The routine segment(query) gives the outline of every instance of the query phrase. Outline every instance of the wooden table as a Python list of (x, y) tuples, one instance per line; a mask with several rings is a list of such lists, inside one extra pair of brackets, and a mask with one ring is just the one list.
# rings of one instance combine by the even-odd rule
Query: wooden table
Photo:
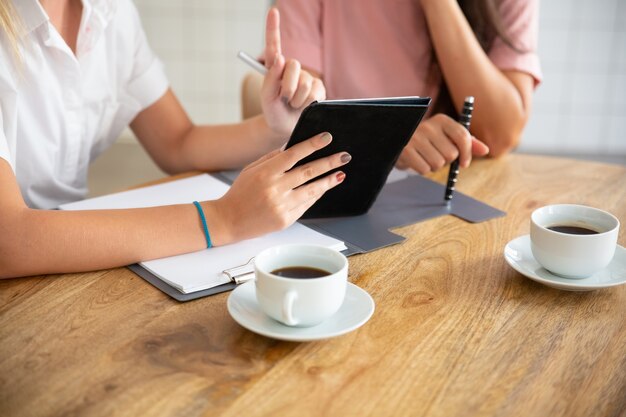
[[(236, 324), (226, 310), (227, 293), (182, 304), (176, 302), (124, 268), (93, 272), (0, 281), (0, 416), (284, 416), (475, 416), (626, 416), (626, 286), (581, 293), (559, 291), (528, 280), (507, 265), (502, 252), (507, 241), (529, 232), (529, 215), (533, 209), (551, 203), (578, 203), (607, 209), (626, 222), (626, 167), (527, 155), (511, 155), (500, 159), (477, 161), (460, 175), (459, 189), (507, 212), (507, 216), (479, 224), (470, 224), (453, 217), (438, 218), (397, 230), (408, 238), (403, 244), (350, 258), (350, 280), (369, 292), (377, 304), (372, 320), (358, 330), (338, 338), (308, 343), (287, 343), (255, 335)], [(626, 246), (626, 227), (623, 223), (618, 241)], [(434, 178), (443, 182), (445, 171)]]

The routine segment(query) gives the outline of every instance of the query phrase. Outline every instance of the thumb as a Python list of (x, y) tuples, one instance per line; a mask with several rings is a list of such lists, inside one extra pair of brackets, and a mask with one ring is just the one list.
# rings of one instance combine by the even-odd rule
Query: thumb
[(477, 139), (476, 137), (472, 136), (472, 144), (471, 142), (472, 150), (472, 155), (477, 156), (484, 156), (488, 154), (489, 152), (489, 147), (484, 143)]

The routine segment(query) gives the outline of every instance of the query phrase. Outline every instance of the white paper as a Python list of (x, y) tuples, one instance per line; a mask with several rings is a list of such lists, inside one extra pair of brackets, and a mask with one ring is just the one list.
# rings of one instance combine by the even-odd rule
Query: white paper
[[(142, 262), (139, 264), (164, 281), (184, 293), (188, 293), (207, 289), (231, 281), (222, 271), (245, 264), (258, 253), (266, 248), (280, 244), (302, 243), (323, 245), (339, 251), (346, 249), (343, 242), (320, 233), (298, 223), (296, 223), (287, 229), (260, 237), (225, 246), (212, 248), (197, 252)], [(157, 185), (62, 205), (61, 210), (72, 210), (113, 209), (148, 207), (161, 205), (190, 204), (194, 201), (217, 199), (227, 192), (229, 186), (206, 174), (196, 176)]]
[(75, 202), (61, 205), (60, 209), (67, 210), (116, 209), (150, 207), (163, 205), (190, 204), (194, 201), (211, 200), (219, 198), (228, 191), (229, 186), (213, 177), (205, 174), (195, 176), (156, 185)]

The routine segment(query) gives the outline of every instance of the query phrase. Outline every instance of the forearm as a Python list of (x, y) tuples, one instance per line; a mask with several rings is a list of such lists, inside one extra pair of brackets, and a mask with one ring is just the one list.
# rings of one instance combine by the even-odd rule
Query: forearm
[(516, 145), (527, 118), (528, 110), (525, 105), (522, 95), (511, 80), (493, 64), (482, 49), (461, 9), (455, 0), (422, 0), (422, 5), (427, 20), (432, 41), (440, 67), (454, 103), (459, 112), (465, 96), (475, 96), (476, 105), (472, 121), (472, 130), (478, 138), (489, 146), (492, 154), (498, 155), (510, 149)]
[[(196, 208), (190, 204), (134, 209), (78, 211), (35, 210), (27, 208), (19, 192), (18, 186), (8, 164), (0, 158), (0, 220), (0, 279), (32, 275), (86, 271), (127, 265), (140, 261), (185, 253), (206, 248), (207, 244), (201, 220)], [(220, 246), (283, 229), (295, 222), (323, 193), (341, 183), (346, 175), (340, 171), (329, 175), (329, 172), (349, 162), (350, 156), (343, 151), (291, 169), (296, 163), (329, 144), (333, 140), (327, 132), (295, 145), (288, 150), (274, 152), (247, 166), (227, 192), (220, 199), (201, 202), (213, 246)]]
[(211, 171), (240, 168), (257, 159), (261, 156), (283, 145), (288, 138), (283, 138), (274, 133), (267, 125), (263, 116), (256, 116), (236, 124), (204, 126), (194, 126), (187, 134), (181, 143), (179, 158), (183, 163), (178, 171), (194, 170)]
[[(196, 208), (191, 204), (137, 209), (78, 211), (34, 210), (28, 208), (6, 211), (0, 225), (0, 278), (45, 274), (95, 270), (121, 266), (145, 260), (195, 251), (206, 248), (206, 242)], [(204, 202), (205, 210), (214, 242), (218, 245), (224, 236), (214, 212), (212, 202)]]
[[(213, 171), (243, 167), (268, 152), (279, 148), (286, 142), (303, 109), (314, 100), (321, 100), (325, 98), (325, 89), (322, 82), (301, 70), (299, 62), (292, 60), (286, 61), (279, 52), (268, 52), (273, 58), (273, 63), (264, 79), (261, 93), (263, 114), (235, 124), (212, 126), (197, 126), (193, 124), (172, 91), (168, 90), (161, 98), (138, 114), (130, 125), (137, 138), (160, 168), (171, 174), (193, 170)], [(277, 11), (273, 8), (268, 14), (268, 27), (272, 28), (270, 37), (272, 45), (279, 44), (278, 21)]]
[(131, 124), (131, 128), (144, 147), (161, 169), (170, 174), (194, 170), (213, 171), (232, 168), (238, 168), (250, 162), (270, 150), (280, 147), (287, 138), (281, 138), (269, 128), (263, 116), (258, 116), (236, 124), (209, 126), (198, 126), (194, 125), (171, 90), (168, 90), (161, 99), (140, 113)]

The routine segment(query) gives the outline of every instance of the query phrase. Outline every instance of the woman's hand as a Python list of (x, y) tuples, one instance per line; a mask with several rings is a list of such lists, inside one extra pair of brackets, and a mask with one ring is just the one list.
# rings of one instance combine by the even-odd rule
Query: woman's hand
[(293, 59), (286, 60), (282, 54), (280, 32), (279, 13), (276, 8), (271, 8), (268, 13), (266, 24), (266, 44), (264, 53), (265, 61), (268, 72), (265, 77), (261, 93), (261, 103), (267, 124), (284, 142), (293, 130), (302, 110), (313, 101), (326, 99), (326, 92), (322, 81), (301, 68), (300, 62)]
[(402, 152), (396, 165), (400, 169), (412, 169), (423, 175), (438, 170), (459, 157), (461, 167), (468, 167), (471, 161), (472, 155), (483, 156), (489, 152), (489, 147), (474, 137), (460, 124), (445, 114), (437, 114), (421, 122), (407, 145)]
[(340, 184), (346, 176), (342, 171), (338, 171), (306, 184), (310, 180), (349, 162), (351, 158), (348, 153), (342, 152), (322, 158), (292, 169), (297, 162), (329, 144), (332, 139), (330, 134), (323, 133), (283, 151), (277, 150), (252, 163), (244, 169), (226, 194), (218, 200), (205, 203), (211, 214), (207, 215), (207, 221), (216, 245), (222, 245), (283, 229), (292, 224), (328, 190)]

